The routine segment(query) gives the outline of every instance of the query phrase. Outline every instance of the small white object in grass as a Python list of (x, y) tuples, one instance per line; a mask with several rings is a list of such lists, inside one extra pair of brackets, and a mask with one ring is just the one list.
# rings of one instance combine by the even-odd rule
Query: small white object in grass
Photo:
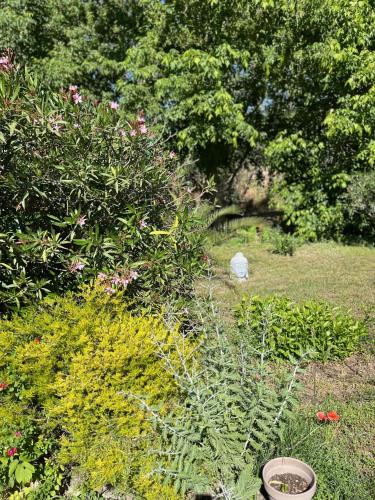
[(230, 264), (231, 276), (237, 278), (237, 280), (242, 281), (247, 280), (249, 275), (248, 262), (247, 258), (243, 254), (242, 252), (238, 252), (231, 258)]

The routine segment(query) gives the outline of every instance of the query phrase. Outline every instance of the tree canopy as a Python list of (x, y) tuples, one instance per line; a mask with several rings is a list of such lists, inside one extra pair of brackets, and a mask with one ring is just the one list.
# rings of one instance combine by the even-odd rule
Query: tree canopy
[[(81, 90), (98, 98), (111, 98), (120, 101), (120, 112), (130, 117), (143, 110), (156, 129), (174, 140), (182, 155), (190, 155), (196, 162), (196, 168), (208, 176), (214, 175), (222, 187), (228, 187), (237, 170), (246, 163), (269, 169), (274, 175), (273, 197), (284, 212), (285, 220), (302, 235), (311, 239), (342, 234), (343, 230), (360, 226), (363, 233), (371, 233), (372, 222), (363, 215), (374, 201), (373, 181), (362, 183), (363, 175), (373, 180), (375, 153), (374, 127), (375, 115), (375, 5), (373, 0), (167, 0), (111, 0), (104, 2), (96, 0), (2, 0), (0, 4), (0, 46), (13, 48), (18, 58), (42, 73), (46, 85), (59, 88), (71, 84), (78, 84)], [(368, 201), (349, 207), (348, 194), (359, 190), (360, 197)], [(228, 190), (222, 197), (231, 198)]]

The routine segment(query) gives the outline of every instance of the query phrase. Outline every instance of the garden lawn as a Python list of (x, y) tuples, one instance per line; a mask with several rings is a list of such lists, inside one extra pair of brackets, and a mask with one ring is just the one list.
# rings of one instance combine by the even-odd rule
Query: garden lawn
[[(375, 304), (375, 249), (362, 246), (346, 246), (331, 242), (323, 243), (305, 244), (297, 249), (294, 256), (285, 256), (272, 253), (272, 244), (255, 241), (245, 242), (243, 237), (235, 236), (219, 243), (207, 246), (207, 250), (213, 261), (213, 285), (215, 297), (226, 310), (231, 310), (244, 293), (264, 295), (275, 293), (288, 296), (297, 301), (311, 298), (324, 299), (335, 305), (352, 310), (354, 315), (363, 318), (367, 316), (374, 318)], [(238, 283), (229, 278), (229, 263), (232, 256), (241, 250), (249, 260), (250, 276), (248, 282)]]
[[(207, 242), (207, 252), (211, 258), (213, 276), (211, 282), (214, 297), (219, 303), (229, 323), (233, 320), (233, 309), (244, 293), (264, 295), (275, 293), (288, 296), (297, 301), (308, 299), (323, 299), (346, 310), (351, 310), (354, 316), (365, 319), (369, 327), (370, 339), (362, 344), (358, 353), (342, 361), (310, 364), (303, 378), (304, 384), (300, 407), (277, 453), (294, 456), (311, 464), (317, 473), (319, 486), (316, 499), (359, 500), (370, 498), (375, 489), (375, 355), (374, 351), (375, 287), (375, 249), (363, 246), (346, 246), (331, 242), (308, 244), (298, 247), (293, 257), (274, 254), (272, 243), (263, 243), (250, 232), (249, 238), (243, 230), (231, 233), (212, 233)], [(229, 261), (237, 251), (242, 251), (249, 260), (250, 276), (248, 282), (238, 283), (229, 277)], [(315, 415), (318, 410), (336, 410), (342, 419), (334, 426), (316, 426)], [(203, 282), (197, 290), (202, 293)]]

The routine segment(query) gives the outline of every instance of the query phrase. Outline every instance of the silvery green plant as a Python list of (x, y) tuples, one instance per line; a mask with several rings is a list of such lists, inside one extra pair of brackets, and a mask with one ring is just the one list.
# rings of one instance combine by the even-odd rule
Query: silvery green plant
[(197, 346), (193, 358), (187, 358), (180, 346), (178, 347), (183, 370), (177, 370), (168, 356), (164, 356), (167, 367), (173, 372), (181, 393), (180, 404), (167, 416), (160, 415), (156, 409), (148, 407), (141, 395), (133, 395), (143, 407), (147, 407), (155, 426), (161, 432), (163, 445), (159, 451), (165, 465), (157, 471), (173, 482), (177, 490), (182, 493), (209, 494), (214, 498), (246, 500), (253, 497), (258, 492), (260, 485), (256, 463), (263, 449), (272, 445), (286, 419), (296, 403), (295, 392), (299, 385), (298, 377), (303, 359), (296, 361), (289, 374), (278, 381), (270, 369), (266, 342), (268, 318), (263, 321), (263, 341), (259, 349), (252, 349), (241, 337), (238, 331), (232, 331), (223, 323), (212, 299), (195, 304), (195, 325), (191, 333), (197, 337)]

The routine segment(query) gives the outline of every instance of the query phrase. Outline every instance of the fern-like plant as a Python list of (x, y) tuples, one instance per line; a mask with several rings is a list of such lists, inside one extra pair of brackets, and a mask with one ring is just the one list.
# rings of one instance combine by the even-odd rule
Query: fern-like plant
[(209, 493), (213, 498), (247, 500), (255, 496), (261, 484), (254, 466), (257, 455), (264, 447), (268, 447), (275, 438), (286, 415), (296, 401), (292, 395), (298, 383), (297, 376), (300, 370), (300, 362), (296, 363), (288, 380), (276, 381), (268, 366), (266, 341), (267, 329), (267, 318), (264, 322), (263, 344), (256, 352), (247, 342), (243, 342), (238, 332), (230, 332), (221, 321), (213, 301), (199, 303), (197, 330), (201, 341), (194, 358), (187, 358), (182, 351), (178, 352), (182, 370), (177, 370), (168, 356), (163, 355), (179, 386), (183, 397), (179, 406), (166, 417), (162, 417), (156, 410), (149, 408), (155, 425), (162, 433), (164, 446), (160, 453), (168, 457), (168, 467), (159, 471), (172, 481), (177, 491), (183, 494), (190, 491), (199, 494)]

